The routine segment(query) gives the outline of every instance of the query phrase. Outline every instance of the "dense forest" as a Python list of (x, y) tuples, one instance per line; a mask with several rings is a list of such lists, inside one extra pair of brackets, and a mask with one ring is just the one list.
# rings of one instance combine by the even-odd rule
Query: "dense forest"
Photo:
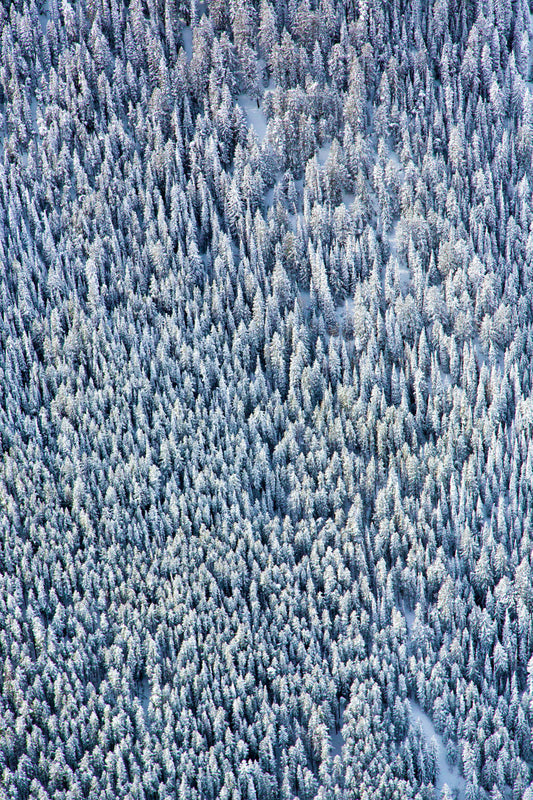
[(0, 800), (166, 800), (533, 800), (533, 11), (526, 0), (208, 0), (9, 0), (0, 9)]

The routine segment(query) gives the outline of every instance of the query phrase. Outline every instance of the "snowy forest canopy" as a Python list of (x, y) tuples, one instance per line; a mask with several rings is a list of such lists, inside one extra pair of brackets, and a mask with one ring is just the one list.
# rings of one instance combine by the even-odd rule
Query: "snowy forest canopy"
[(526, 0), (272, 0), (44, 0), (9, 0), (0, 10), (0, 799), (186, 800), (533, 800), (533, 308), (533, 11)]

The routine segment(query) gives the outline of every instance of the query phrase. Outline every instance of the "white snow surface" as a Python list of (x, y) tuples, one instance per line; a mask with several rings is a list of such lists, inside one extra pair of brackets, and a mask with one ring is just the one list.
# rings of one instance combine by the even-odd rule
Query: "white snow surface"
[(148, 708), (151, 696), (151, 687), (148, 678), (145, 676), (139, 686), (139, 700), (141, 704), (143, 711), (145, 719), (147, 725), (149, 725)]
[(343, 698), (340, 703), (340, 718), (338, 732), (335, 732), (335, 728), (332, 728), (330, 732), (331, 752), (331, 758), (333, 759), (338, 755), (342, 760), (342, 748), (344, 744), (344, 738), (342, 732), (344, 721), (344, 711), (346, 706), (346, 702)]
[(298, 229), (298, 221), (303, 222), (303, 214), (301, 213), (294, 214), (289, 212), (289, 223), (293, 232), (296, 232)]
[(39, 18), (43, 34), (46, 34), (46, 28), (49, 17), (49, 4), (48, 0), (45, 0), (41, 5), (39, 13)]
[(331, 733), (331, 756), (333, 760), (337, 755), (342, 758), (342, 748), (344, 744), (344, 740), (341, 729), (338, 733)]
[(403, 613), (405, 618), (408, 634), (409, 637), (414, 623), (415, 617), (415, 612), (413, 611), (407, 611)]
[(331, 142), (326, 142), (323, 146), (319, 148), (316, 154), (318, 163), (323, 166), (327, 160), (331, 149)]
[(446, 783), (453, 794), (459, 800), (463, 800), (465, 793), (465, 781), (459, 774), (457, 769), (451, 767), (447, 759), (446, 750), (441, 737), (437, 732), (431, 719), (418, 704), (409, 699), (412, 724), (416, 725), (419, 724), (426, 739), (429, 744), (433, 738), (436, 744), (437, 762), (438, 776), (437, 774), (436, 788), (440, 793)]
[[(400, 286), (404, 294), (406, 294), (410, 284), (410, 271), (404, 259), (398, 259), (398, 273), (400, 282)], [(398, 219), (394, 224), (391, 232), (389, 235), (389, 241), (391, 253), (391, 256), (397, 256), (397, 229)]]
[(397, 251), (397, 243), (396, 239), (397, 235), (397, 228), (398, 220), (396, 220), (389, 235), (389, 242), (391, 251), (391, 255), (396, 255)]
[(258, 109), (256, 100), (245, 94), (243, 94), (238, 96), (238, 104), (244, 111), (247, 119), (248, 127), (253, 127), (258, 140), (261, 144), (263, 141), (266, 133), (267, 125), (267, 120), (261, 105)]
[(310, 291), (304, 290), (299, 289), (298, 293), (300, 305), (302, 309), (302, 312), (306, 313), (305, 312), (309, 306), (311, 300), (310, 295)]
[(190, 26), (184, 26), (182, 29), (182, 37), (183, 47), (185, 51), (188, 61), (190, 61), (192, 57), (192, 30)]
[[(182, 35), (182, 42), (188, 61), (190, 61), (192, 57), (193, 41), (193, 26), (183, 26), (181, 31)], [(207, 9), (208, 5), (207, 2), (201, 2), (196, 4), (196, 25), (205, 14), (207, 17)]]
[(340, 305), (336, 306), (335, 313), (340, 331), (342, 330), (345, 320), (349, 315), (353, 313), (353, 309), (354, 303), (353, 298), (347, 297)]
[[(444, 743), (442, 737), (436, 730), (433, 721), (417, 702), (409, 698), (411, 724), (415, 726), (419, 724), (428, 746), (433, 738), (436, 744), (437, 770), (436, 788), (439, 796), (446, 784), (451, 791), (453, 796), (459, 800), (464, 800), (465, 794), (465, 780), (459, 773), (457, 767), (453, 767), (449, 764)], [(410, 638), (415, 619), (415, 611), (403, 611), (406, 624), (408, 641)]]
[(350, 211), (355, 199), (355, 193), (351, 192), (344, 191), (342, 192), (343, 202), (344, 204), (348, 210), (349, 211)]

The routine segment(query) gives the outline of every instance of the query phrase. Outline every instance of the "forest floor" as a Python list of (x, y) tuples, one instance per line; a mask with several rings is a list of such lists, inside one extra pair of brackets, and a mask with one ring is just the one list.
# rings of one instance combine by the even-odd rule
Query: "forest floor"
[(451, 767), (447, 758), (446, 751), (442, 738), (437, 732), (431, 719), (416, 702), (410, 699), (411, 721), (413, 725), (420, 725), (424, 736), (429, 745), (434, 739), (437, 765), (437, 774), (436, 787), (439, 792), (443, 789), (446, 783), (453, 794), (459, 800), (463, 800), (465, 793), (465, 780), (460, 776), (456, 767)]
[[(444, 743), (442, 737), (437, 731), (432, 720), (419, 704), (409, 697), (411, 723), (413, 726), (420, 725), (424, 738), (429, 746), (434, 739), (437, 771), (436, 787), (440, 794), (446, 784), (457, 800), (465, 800), (465, 780), (459, 773), (457, 767), (452, 767), (448, 760)], [(408, 641), (410, 638), (415, 616), (414, 611), (405, 611), (404, 616), (406, 621)]]

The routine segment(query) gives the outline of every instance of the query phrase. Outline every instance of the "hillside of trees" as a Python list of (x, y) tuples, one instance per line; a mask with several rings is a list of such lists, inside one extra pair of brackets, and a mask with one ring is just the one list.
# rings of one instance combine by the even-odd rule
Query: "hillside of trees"
[(0, 10), (0, 800), (533, 800), (533, 9), (526, 0), (189, 0), (9, 0)]

